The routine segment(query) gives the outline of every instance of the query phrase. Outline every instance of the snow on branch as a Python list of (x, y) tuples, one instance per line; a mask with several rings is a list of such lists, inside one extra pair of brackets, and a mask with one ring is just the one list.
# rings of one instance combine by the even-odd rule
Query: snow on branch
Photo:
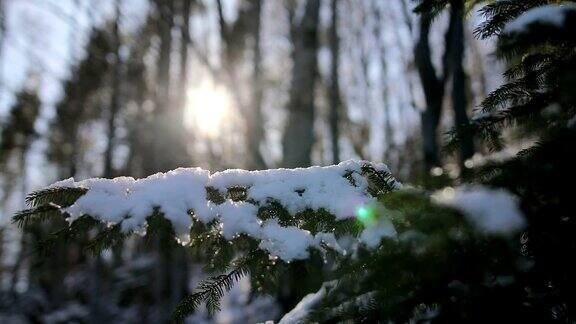
[(434, 194), (433, 198), (436, 203), (454, 208), (462, 213), (471, 224), (479, 231), (486, 234), (508, 236), (524, 229), (526, 225), (525, 217), (519, 207), (518, 199), (506, 190), (502, 189), (495, 189), (482, 186), (463, 186), (455, 189), (447, 188)]
[[(72, 178), (58, 182), (29, 196), (29, 204), (34, 207), (15, 216), (14, 220), (23, 224), (33, 218), (45, 219), (56, 212), (65, 215), (71, 225), (87, 216), (100, 222), (124, 234), (145, 232), (150, 225), (151, 216), (160, 215), (169, 221), (175, 234), (181, 243), (188, 243), (195, 224), (215, 226), (219, 229), (218, 234), (226, 240), (232, 240), (242, 234), (259, 242), (259, 248), (285, 261), (309, 258), (308, 249), (328, 247), (338, 252), (345, 253), (339, 246), (333, 232), (305, 229), (298, 225), (307, 220), (297, 220), (308, 211), (329, 214), (334, 222), (339, 222), (366, 216), (366, 208), (376, 203), (378, 195), (400, 188), (400, 183), (393, 178), (386, 165), (352, 160), (332, 166), (258, 171), (230, 170), (214, 173), (198, 168), (181, 168), (165, 173), (159, 173), (143, 179), (124, 177), (109, 179), (95, 178), (76, 182)], [(374, 241), (395, 232), (390, 223), (383, 223), (387, 229), (365, 233), (360, 237), (367, 240), (368, 245), (375, 246)], [(286, 212), (293, 219), (288, 222), (280, 217), (278, 211), (262, 218), (263, 210), (275, 206)]]
[(330, 288), (330, 287), (336, 285), (335, 281), (325, 282), (317, 292), (306, 295), (292, 310), (284, 315), (280, 320), (278, 324), (304, 323), (306, 319), (309, 315), (312, 310), (319, 305), (326, 296), (327, 292)]
[(540, 6), (530, 9), (506, 25), (504, 32), (507, 33), (524, 33), (530, 26), (538, 24), (551, 26), (559, 28), (563, 26), (566, 22), (569, 13), (575, 14), (576, 10), (576, 5), (572, 4), (564, 4), (560, 5), (552, 4), (550, 5)]

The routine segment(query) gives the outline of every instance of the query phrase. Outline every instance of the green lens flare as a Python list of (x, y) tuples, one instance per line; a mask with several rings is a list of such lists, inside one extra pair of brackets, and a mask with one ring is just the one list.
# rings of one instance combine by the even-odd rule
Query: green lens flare
[(374, 209), (366, 206), (359, 206), (356, 211), (356, 215), (357, 219), (365, 225), (365, 226), (373, 224), (375, 221), (375, 213)]

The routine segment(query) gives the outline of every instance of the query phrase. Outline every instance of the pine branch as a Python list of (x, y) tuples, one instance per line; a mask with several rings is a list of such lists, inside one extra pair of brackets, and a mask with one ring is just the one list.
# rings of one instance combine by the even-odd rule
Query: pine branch
[(32, 192), (26, 197), (26, 201), (29, 206), (33, 207), (37, 207), (42, 205), (53, 204), (62, 207), (67, 207), (71, 205), (89, 190), (85, 188), (73, 187), (53, 187)]
[(393, 176), (390, 172), (384, 171), (380, 171), (376, 170), (373, 166), (369, 165), (365, 165), (362, 169), (362, 175), (368, 179), (369, 185), (368, 190), (371, 195), (375, 197), (397, 190), (400, 184)]
[(70, 226), (66, 226), (56, 231), (49, 234), (46, 239), (40, 240), (36, 246), (36, 252), (43, 257), (47, 257), (51, 255), (57, 242), (63, 242), (67, 243), (81, 238), (83, 234), (88, 233), (92, 229), (97, 227), (102, 224), (95, 219), (89, 216), (82, 216), (71, 223)]
[(238, 266), (227, 274), (212, 277), (201, 283), (197, 288), (197, 292), (184, 298), (175, 309), (172, 316), (174, 321), (181, 322), (190, 314), (194, 312), (200, 304), (205, 303), (210, 314), (214, 313), (220, 309), (220, 300), (224, 295), (228, 291), (231, 289), (235, 282), (239, 281), (241, 278), (249, 274), (248, 268), (242, 266)]
[(346, 295), (346, 300), (338, 303), (331, 307), (320, 308), (312, 312), (311, 316), (309, 317), (320, 322), (332, 321), (337, 322), (351, 321), (355, 322), (362, 321), (368, 321), (368, 319), (378, 320), (378, 311), (380, 308), (380, 303), (375, 296), (376, 292), (375, 291), (361, 292), (360, 294)]
[(542, 71), (547, 71), (551, 67), (551, 63), (565, 55), (564, 53), (555, 54), (554, 52), (550, 53), (545, 53), (541, 52), (539, 53), (535, 53), (523, 56), (521, 62), (512, 66), (512, 67), (505, 71), (504, 76), (509, 80), (517, 79), (522, 77), (537, 70)]
[(510, 82), (501, 86), (488, 95), (482, 102), (480, 105), (483, 113), (493, 112), (501, 108), (505, 108), (510, 104), (516, 104), (529, 101), (538, 95), (538, 91), (542, 86), (546, 80), (546, 75), (552, 71), (545, 66), (541, 69), (532, 71), (521, 78)]
[[(261, 289), (273, 289), (281, 283), (280, 274), (290, 268), (289, 262), (302, 258), (303, 253), (297, 257), (287, 256), (286, 260), (270, 255), (276, 253), (268, 247), (262, 247), (261, 241), (273, 239), (266, 231), (266, 220), (273, 220), (267, 224), (277, 223), (282, 227), (292, 227), (289, 231), (301, 231), (307, 241), (304, 252), (310, 260), (315, 260), (322, 264), (322, 259), (328, 257), (336, 259), (340, 257), (338, 249), (321, 240), (332, 238), (314, 235), (333, 234), (337, 237), (349, 234), (357, 237), (364, 229), (363, 225), (352, 217), (341, 221), (323, 207), (310, 208), (295, 213), (289, 212), (287, 207), (272, 198), (261, 198), (258, 202), (249, 197), (250, 187), (232, 186), (223, 190), (208, 186), (206, 190), (208, 202), (218, 205), (227, 202), (251, 204), (258, 207), (255, 216), (263, 231), (251, 236), (240, 233), (232, 238), (224, 238), (222, 231), (224, 223), (219, 214), (211, 221), (204, 222), (190, 210), (189, 215), (194, 225), (190, 228), (191, 241), (189, 247), (210, 258), (207, 269), (221, 274), (232, 269), (229, 273), (213, 277), (199, 286), (198, 291), (184, 300), (174, 313), (175, 319), (182, 319), (201, 303), (206, 303), (208, 310), (213, 313), (219, 309), (220, 298), (240, 278), (255, 269), (260, 269), (253, 279), (255, 286)], [(163, 249), (171, 249), (176, 243), (176, 233), (172, 223), (162, 211), (171, 209), (169, 205), (156, 206), (142, 224), (132, 224), (129, 208), (123, 208), (125, 215), (116, 214), (108, 218), (96, 209), (85, 209), (86, 205), (93, 206), (93, 196), (86, 196), (87, 204), (73, 205), (79, 198), (90, 193), (90, 189), (80, 188), (58, 187), (33, 192), (28, 199), (29, 204), (36, 207), (20, 212), (14, 216), (14, 221), (23, 226), (55, 216), (70, 216), (65, 212), (69, 206), (82, 216), (49, 235), (38, 251), (45, 255), (59, 242), (81, 239), (80, 245), (95, 255), (118, 244), (132, 234), (132, 230), (146, 228), (146, 240), (156, 236)], [(344, 176), (355, 187), (362, 186), (362, 194), (369, 198), (379, 198), (398, 189), (400, 185), (388, 170), (365, 162), (353, 165), (352, 171), (341, 170), (337, 173), (331, 173), (332, 177)], [(99, 204), (110, 192), (95, 191)], [(293, 190), (302, 197), (308, 189), (295, 186)], [(247, 251), (256, 251), (235, 262), (234, 257)], [(311, 273), (310, 265), (304, 262), (300, 264)], [(261, 276), (262, 266), (267, 268), (266, 276)], [(89, 211), (98, 214), (97, 217), (83, 214)], [(284, 237), (279, 235), (280, 240), (277, 246), (282, 247)], [(107, 223), (109, 219), (121, 219), (116, 222)], [(130, 190), (126, 190), (125, 196), (129, 199)], [(357, 194), (356, 190), (351, 188), (351, 194)], [(121, 189), (118, 194), (125, 195)], [(315, 264), (315, 270), (321, 269)], [(180, 213), (179, 217), (187, 216)]]
[(101, 231), (87, 244), (86, 249), (94, 255), (98, 255), (105, 250), (113, 247), (120, 243), (125, 239), (132, 233), (128, 232), (123, 232), (121, 228), (121, 224), (117, 224), (104, 229)]
[(23, 210), (18, 212), (13, 216), (12, 221), (17, 224), (21, 228), (27, 227), (33, 223), (43, 222), (53, 218), (61, 216), (62, 212), (60, 206), (53, 204), (48, 204), (46, 205), (42, 205), (34, 208), (28, 209)]
[(146, 234), (145, 238), (147, 242), (151, 242), (153, 238), (158, 238), (160, 245), (161, 250), (165, 251), (169, 251), (179, 244), (173, 227), (171, 222), (166, 218), (164, 214), (160, 212), (158, 208), (155, 208), (151, 216), (147, 217), (146, 224)]
[(216, 204), (221, 204), (225, 202), (225, 198), (219, 191), (219, 190), (213, 187), (207, 187), (206, 190), (208, 200)]
[(414, 12), (422, 14), (428, 14), (432, 17), (436, 16), (449, 4), (450, 0), (416, 0), (417, 4), (414, 10)]
[(483, 140), (491, 151), (500, 151), (503, 147), (503, 143), (501, 134), (504, 129), (516, 126), (520, 126), (524, 127), (534, 122), (547, 122), (547, 119), (541, 116), (542, 111), (553, 103), (553, 96), (548, 93), (537, 93), (529, 101), (523, 104), (514, 106), (494, 112), (483, 115), (482, 117), (476, 118), (469, 124), (457, 129), (453, 129), (447, 133), (448, 139), (444, 149), (449, 152), (453, 152), (459, 147), (461, 139), (467, 136), (477, 136)]
[(480, 14), (483, 15), (486, 19), (474, 32), (476, 36), (485, 39), (499, 34), (506, 24), (519, 16), (524, 12), (529, 9), (537, 6), (546, 4), (546, 0), (501, 0), (486, 5), (480, 10)]

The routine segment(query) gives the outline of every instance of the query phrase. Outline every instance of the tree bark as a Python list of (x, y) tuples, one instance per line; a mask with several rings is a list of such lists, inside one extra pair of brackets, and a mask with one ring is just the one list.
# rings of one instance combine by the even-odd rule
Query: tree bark
[(425, 174), (427, 174), (431, 168), (440, 165), (438, 154), (438, 143), (437, 130), (441, 115), (442, 106), (442, 102), (444, 94), (444, 85), (442, 79), (437, 76), (431, 57), (431, 52), (429, 44), (429, 34), (432, 21), (429, 15), (423, 14), (420, 19), (420, 24), (419, 37), (415, 49), (415, 60), (421, 81), (426, 103), (426, 107), (421, 116)]
[(248, 109), (246, 121), (247, 130), (246, 139), (247, 137), (248, 163), (249, 169), (266, 169), (266, 163), (260, 150), (260, 147), (264, 139), (264, 118), (262, 110), (263, 92), (263, 79), (262, 70), (261, 33), (262, 0), (252, 0), (254, 18), (252, 30), (252, 35), (254, 39), (253, 52), (253, 69), (252, 82), (251, 105)]
[[(0, 0), (0, 58), (2, 58), (3, 50), (3, 44), (5, 36), (6, 25), (5, 18), (5, 4), (4, 0)], [(0, 87), (2, 86), (1, 84)]]
[(121, 17), (120, 6), (121, 0), (116, 0), (115, 7), (115, 13), (116, 15), (113, 27), (112, 35), (113, 39), (112, 41), (115, 62), (112, 71), (112, 85), (109, 112), (107, 123), (108, 131), (108, 140), (105, 154), (104, 177), (111, 178), (114, 176), (113, 167), (113, 156), (115, 147), (116, 135), (116, 124), (117, 114), (120, 109), (122, 66), (120, 51), (121, 41), (119, 27)]
[[(233, 23), (229, 23), (225, 20), (222, 1), (216, 1), (220, 32), (223, 48), (221, 54), (222, 66), (225, 76), (224, 80), (238, 107), (243, 118), (245, 129), (244, 139), (247, 152), (246, 157), (246, 168), (251, 169), (266, 169), (266, 163), (260, 150), (260, 146), (264, 139), (264, 119), (262, 111), (263, 87), (261, 41), (261, 30), (262, 0), (244, 0), (237, 18)], [(243, 96), (242, 90), (239, 85), (237, 66), (239, 59), (246, 48), (246, 40), (249, 36), (253, 38), (252, 56), (252, 79), (251, 86), (247, 88), (248, 96)]]
[[(191, 42), (190, 27), (190, 17), (194, 0), (181, 0), (179, 4), (179, 15), (181, 19), (181, 24), (179, 25), (180, 37), (180, 69), (178, 77), (179, 92), (176, 99), (178, 103), (174, 108), (175, 121), (184, 121), (184, 111), (186, 104), (188, 85), (189, 62), (188, 57), (188, 50)], [(184, 247), (177, 246), (167, 261), (171, 264), (169, 272), (169, 280), (170, 284), (169, 289), (170, 298), (169, 303), (169, 308), (173, 309), (182, 298), (189, 293), (188, 289), (189, 277), (189, 265), (190, 259)], [(182, 149), (185, 150), (184, 144), (189, 135), (183, 127), (175, 129), (177, 131), (175, 140), (182, 145)]]
[(383, 32), (381, 23), (382, 19), (381, 8), (377, 7), (378, 0), (373, 3), (373, 10), (375, 22), (375, 26), (373, 31), (374, 37), (378, 45), (380, 58), (382, 86), (382, 97), (384, 117), (384, 145), (383, 162), (391, 164), (392, 153), (395, 149), (393, 140), (394, 136), (394, 130), (392, 126), (389, 101), (389, 89), (387, 79), (388, 66), (386, 56), (386, 49), (383, 43), (382, 38)]
[(331, 71), (330, 99), (329, 123), (331, 136), (332, 154), (332, 163), (337, 165), (340, 161), (340, 154), (339, 141), (340, 133), (339, 122), (340, 118), (339, 116), (341, 104), (341, 98), (339, 84), (339, 47), (340, 45), (338, 31), (338, 0), (331, 0), (331, 7), (332, 23), (330, 29), (330, 47), (332, 60)]
[[(454, 122), (457, 130), (461, 129), (469, 123), (467, 112), (468, 101), (466, 93), (466, 86), (467, 78), (463, 67), (464, 55), (464, 4), (463, 0), (451, 0), (451, 19), (453, 20), (452, 47), (452, 53), (451, 57), (452, 67), (452, 102), (454, 113)], [(474, 153), (474, 146), (472, 136), (463, 136), (460, 142), (460, 154), (459, 158), (461, 170), (464, 170), (464, 162), (472, 157)]]
[(181, 0), (180, 6), (181, 14), (180, 12), (181, 24), (179, 27), (180, 35), (180, 69), (178, 77), (179, 87), (177, 111), (178, 119), (183, 120), (184, 118), (184, 109), (185, 109), (188, 87), (188, 83), (189, 63), (188, 65), (189, 47), (191, 42), (190, 27), (190, 18), (193, 0)]
[(174, 26), (174, 0), (162, 1), (156, 0), (159, 14), (158, 27), (158, 31), (160, 38), (160, 46), (157, 64), (157, 79), (156, 108), (158, 113), (164, 113), (170, 108), (170, 90), (171, 86), (170, 77), (170, 71), (172, 47), (172, 37), (171, 33)]
[(283, 137), (283, 166), (290, 168), (307, 166), (311, 165), (311, 154), (314, 141), (315, 91), (317, 72), (318, 29), (320, 0), (308, 0), (303, 17), (293, 37), (293, 59), (292, 78), (287, 107), (288, 113), (288, 118)]
[[(121, 41), (120, 27), (121, 11), (121, 4), (122, 0), (115, 0), (115, 19), (112, 28), (112, 52), (114, 55), (114, 63), (112, 68), (111, 92), (107, 124), (107, 145), (104, 160), (104, 177), (109, 178), (114, 177), (114, 173), (113, 162), (116, 138), (116, 129), (117, 115), (121, 107), (121, 82), (123, 65), (120, 53)], [(104, 295), (109, 287), (110, 283), (109, 279), (104, 274), (104, 264), (101, 256), (99, 254), (89, 261), (89, 272), (91, 287), (89, 297), (89, 307), (91, 320), (95, 323), (100, 323), (106, 320), (107, 314), (103, 303)], [(121, 247), (114, 247), (113, 252), (116, 258), (120, 253)]]
[(174, 0), (154, 0), (158, 13), (157, 24), (157, 31), (160, 41), (159, 49), (157, 59), (154, 101), (154, 120), (150, 127), (153, 134), (149, 140), (151, 141), (149, 155), (145, 158), (144, 169), (146, 175), (175, 168), (178, 164), (179, 156), (183, 152), (177, 152), (177, 146), (173, 134), (180, 126), (181, 121), (174, 121), (175, 113), (173, 110), (173, 103), (170, 91), (172, 84), (170, 76), (171, 58), (173, 46), (172, 31), (175, 25), (174, 18), (175, 13), (174, 6)]

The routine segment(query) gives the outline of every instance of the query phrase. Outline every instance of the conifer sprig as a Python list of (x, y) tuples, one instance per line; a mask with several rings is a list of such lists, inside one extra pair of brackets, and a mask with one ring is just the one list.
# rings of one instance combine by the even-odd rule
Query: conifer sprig
[(42, 222), (61, 216), (62, 212), (60, 206), (50, 203), (45, 205), (41, 205), (36, 207), (19, 211), (12, 218), (13, 222), (17, 224), (20, 228), (24, 228), (34, 223), (38, 223)]
[[(186, 245), (193, 252), (207, 258), (206, 270), (212, 273), (226, 273), (211, 278), (200, 285), (198, 291), (184, 300), (175, 313), (175, 318), (182, 318), (190, 313), (201, 303), (206, 303), (208, 310), (214, 313), (219, 307), (219, 301), (223, 294), (230, 289), (235, 282), (255, 268), (258, 273), (252, 279), (256, 288), (269, 290), (280, 283), (281, 275), (290, 265), (260, 249), (258, 239), (241, 234), (229, 240), (223, 237), (221, 225), (217, 219), (211, 222), (203, 223), (194, 215), (194, 211), (190, 209), (189, 213), (193, 223), (190, 232), (191, 241)], [(124, 241), (133, 232), (124, 230), (123, 223), (131, 220), (131, 215), (126, 213), (118, 223), (104, 223), (98, 218), (86, 214), (76, 218), (72, 217), (65, 211), (91, 190), (83, 187), (52, 187), (30, 193), (26, 202), (32, 207), (16, 214), (12, 220), (22, 226), (27, 226), (54, 218), (65, 218), (68, 222), (60, 222), (61, 228), (54, 231), (47, 238), (40, 241), (37, 252), (42, 255), (49, 255), (52, 248), (58, 243), (76, 241), (90, 254), (96, 255)], [(206, 190), (208, 203), (219, 205), (227, 201), (242, 202), (255, 205), (258, 211), (256, 216), (263, 222), (272, 219), (277, 220), (279, 225), (285, 227), (291, 226), (306, 231), (313, 235), (320, 233), (332, 233), (337, 237), (348, 235), (358, 236), (364, 228), (356, 219), (337, 220), (333, 214), (321, 208), (317, 210), (307, 209), (293, 214), (279, 201), (273, 199), (257, 202), (248, 197), (248, 187), (233, 186), (223, 190), (208, 186)], [(358, 186), (356, 176), (363, 176), (367, 182), (367, 195), (374, 197), (382, 197), (399, 188), (399, 184), (389, 171), (382, 169), (377, 169), (369, 163), (363, 163), (359, 171), (351, 171), (343, 175), (354, 187)], [(158, 206), (152, 212), (146, 219), (144, 230), (146, 230), (145, 240), (159, 242), (161, 249), (168, 251), (178, 244), (174, 227)], [(326, 242), (322, 241), (317, 243), (323, 251), (321, 256), (319, 252), (311, 251), (311, 258), (318, 259), (337, 256), (331, 252), (332, 246)], [(267, 266), (268, 271), (266, 276), (262, 276), (260, 269)], [(237, 255), (246, 253), (245, 257), (238, 259)]]
[(179, 322), (183, 321), (187, 316), (191, 314), (204, 302), (209, 313), (212, 314), (220, 310), (220, 299), (232, 288), (235, 283), (250, 273), (247, 263), (241, 262), (237, 263), (233, 270), (225, 274), (214, 276), (209, 278), (198, 285), (196, 292), (184, 298), (178, 305), (174, 311), (172, 316), (174, 321)]
[(534, 7), (546, 4), (546, 0), (502, 0), (484, 5), (480, 10), (480, 12), (486, 19), (486, 21), (476, 28), (475, 33), (476, 36), (483, 39), (489, 38), (499, 34), (507, 23), (520, 15), (527, 10)]
[(510, 67), (504, 74), (508, 81), (487, 96), (479, 106), (479, 115), (468, 125), (455, 129), (448, 133), (449, 139), (445, 149), (452, 151), (458, 147), (460, 141), (468, 136), (478, 136), (486, 143), (489, 149), (497, 151), (505, 147), (501, 136), (505, 129), (512, 128), (518, 132), (532, 137), (537, 140), (556, 127), (566, 125), (574, 115), (574, 106), (569, 100), (565, 85), (571, 82), (569, 76), (573, 74), (576, 59), (575, 42), (573, 36), (574, 21), (576, 17), (576, 10), (567, 7), (563, 13), (565, 26), (536, 21), (529, 23), (522, 29), (514, 29), (501, 32), (506, 24), (532, 8), (550, 3), (550, 1), (530, 0), (526, 1), (504, 0), (485, 5), (481, 11), (487, 16), (487, 22), (477, 28), (477, 33), (482, 36), (498, 35), (497, 56), (508, 63)]
[(66, 207), (70, 206), (78, 199), (86, 193), (89, 189), (77, 187), (52, 187), (45, 189), (35, 191), (29, 194), (26, 199), (27, 204), (32, 207), (36, 207), (49, 204), (54, 204), (61, 207)]
[(444, 8), (449, 4), (450, 0), (416, 0), (417, 5), (414, 10), (417, 13), (422, 14), (426, 13), (434, 17), (441, 13)]

